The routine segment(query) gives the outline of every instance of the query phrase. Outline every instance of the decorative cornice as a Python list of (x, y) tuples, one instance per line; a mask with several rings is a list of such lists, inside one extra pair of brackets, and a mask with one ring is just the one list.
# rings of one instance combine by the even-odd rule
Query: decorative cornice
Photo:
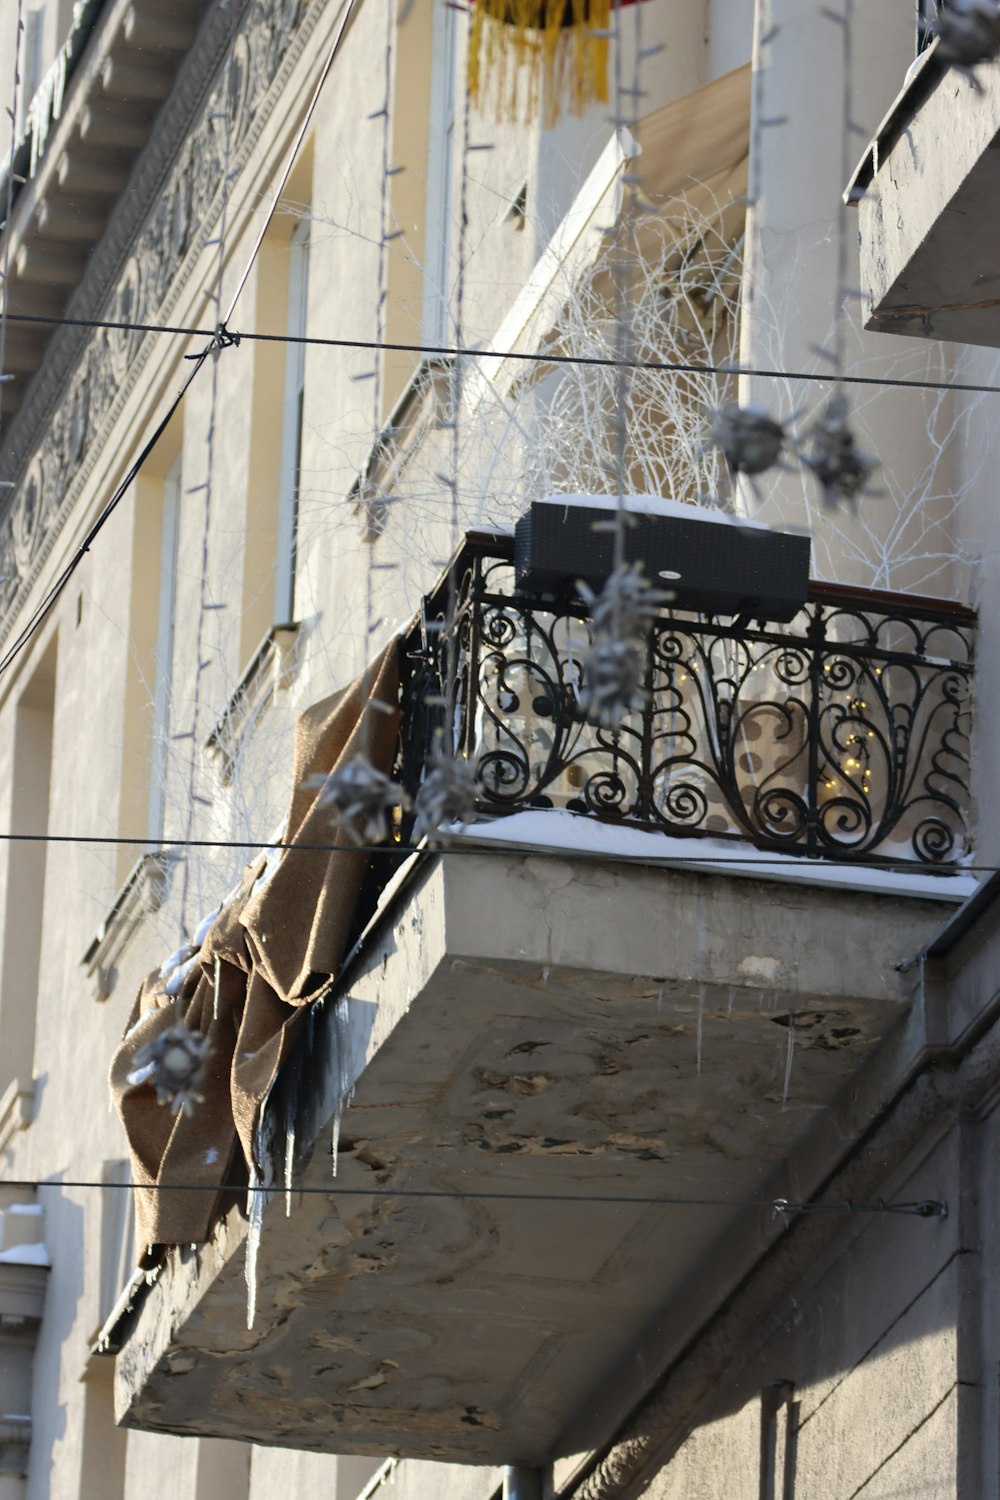
[(136, 929), (146, 917), (159, 909), (166, 897), (169, 881), (170, 853), (157, 851), (143, 854), (132, 868), (114, 900), (108, 913), (87, 949), (82, 961), (96, 1001), (103, 1002), (109, 998), (117, 976), (116, 963)]
[(240, 752), (266, 708), (279, 694), (289, 688), (295, 670), (298, 624), (273, 625), (261, 642), (205, 742), (204, 748), (215, 765), (222, 784), (227, 786), (232, 780)]
[[(220, 216), (223, 198), (224, 118), (229, 115), (231, 172), (242, 171), (324, 9), (318, 0), (255, 0), (236, 10), (234, 0), (215, 0), (104, 234), (66, 311), (69, 317), (155, 323), (168, 321)], [(0, 476), (20, 481), (0, 526), (0, 642), (6, 638), (74, 507), (160, 336), (62, 327), (52, 337), (42, 364), (11, 427)]]

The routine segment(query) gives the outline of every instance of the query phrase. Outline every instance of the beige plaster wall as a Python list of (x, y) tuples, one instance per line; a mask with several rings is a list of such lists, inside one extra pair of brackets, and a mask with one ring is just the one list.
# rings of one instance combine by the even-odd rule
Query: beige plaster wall
[[(950, 347), (863, 332), (857, 259), (857, 221), (854, 209), (840, 209), (840, 198), (856, 162), (899, 88), (914, 54), (913, 15), (905, 5), (857, 5), (853, 7), (846, 92), (842, 29), (818, 7), (803, 6), (798, 0), (775, 0), (762, 9), (755, 55), (754, 141), (749, 194), (757, 200), (748, 217), (744, 313), (740, 358), (749, 367), (830, 377), (826, 382), (744, 376), (743, 396), (777, 413), (801, 435), (832, 392), (833, 364), (816, 350), (833, 348), (841, 221), (844, 229), (849, 296), (845, 329), (845, 371), (851, 375), (947, 380), (954, 359)], [(968, 570), (943, 562), (958, 550), (951, 499), (957, 480), (958, 439), (947, 442), (954, 416), (950, 401), (923, 390), (848, 388), (858, 444), (882, 465), (856, 517), (845, 507), (834, 520), (824, 514), (817, 486), (796, 464), (787, 475), (766, 475), (757, 488), (764, 505), (744, 500), (768, 524), (802, 525), (814, 532), (814, 564), (819, 576), (868, 585), (968, 597)], [(887, 490), (894, 498), (879, 502), (876, 493)]]
[[(970, 1349), (959, 1344), (964, 1260), (978, 1245), (974, 1227), (959, 1222), (960, 1134), (955, 1129), (910, 1173), (893, 1174), (892, 1197), (919, 1198), (948, 1184), (953, 1211), (948, 1220), (934, 1222), (892, 1217), (854, 1219), (805, 1281), (793, 1286), (760, 1323), (760, 1337), (721, 1381), (695, 1430), (646, 1491), (651, 1500), (705, 1500), (723, 1493), (735, 1500), (757, 1500), (763, 1494), (843, 1500), (996, 1493), (984, 1476), (984, 1488), (965, 1488), (969, 1469), (960, 1460), (960, 1381), (969, 1378)], [(778, 1382), (793, 1387), (794, 1452), (787, 1445), (784, 1412), (778, 1424), (773, 1492), (761, 1486), (762, 1401)], [(966, 1416), (963, 1438), (972, 1446), (972, 1424)]]
[[(188, 833), (191, 744), (200, 745), (231, 693), (267, 623), (282, 391), (281, 356), (247, 341), (217, 362), (198, 377), (185, 400), (183, 419), (137, 481), (20, 665), (0, 680), (0, 780), (16, 785), (18, 702), (58, 639), (49, 826), (59, 831), (141, 839), (148, 800), (148, 749), (157, 487), (181, 442), (185, 475), (176, 619), (174, 716), (196, 738), (177, 742), (168, 770), (167, 834)], [(102, 1194), (58, 1182), (93, 1181), (123, 1149), (118, 1124), (106, 1107), (105, 1071), (141, 976), (176, 946), (183, 915), (189, 929), (221, 897), (242, 862), (239, 850), (198, 859), (185, 914), (176, 872), (166, 906), (146, 921), (123, 953), (110, 1000), (95, 1003), (80, 963), (139, 848), (85, 843), (51, 846), (46, 859), (37, 994), (25, 994), (13, 956), (25, 952), (26, 925), (17, 897), (31, 860), (15, 846), (0, 843), (1, 1026), (37, 1007), (34, 1121), (0, 1153), (4, 1176), (41, 1179), (53, 1268), (35, 1364), (35, 1437), (27, 1500), (68, 1500), (112, 1493), (106, 1475), (95, 1485), (92, 1454), (106, 1431), (108, 1472), (120, 1476), (122, 1500), (200, 1500), (225, 1494), (256, 1500), (279, 1485), (288, 1494), (354, 1500), (364, 1465), (295, 1454), (236, 1450), (130, 1432), (125, 1451), (109, 1432), (101, 1380), (83, 1379), (98, 1318)], [(237, 785), (221, 788), (211, 767), (196, 759), (194, 835), (259, 841), (271, 833), (289, 795), (289, 730), (300, 708), (346, 683), (390, 630), (403, 624), (450, 549), (449, 503), (443, 487), (418, 515), (395, 517), (374, 555), (397, 568), (379, 573), (369, 621), (366, 573), (371, 547), (347, 498), (379, 423), (413, 366), (407, 355), (388, 360), (378, 410), (368, 381), (371, 353), (312, 347), (307, 351), (300, 574), (295, 608), (302, 636), (297, 674), (262, 717)], [(308, 326), (318, 334), (370, 341), (374, 333), (382, 121), (369, 119), (371, 60), (385, 50), (384, 11), (365, 4), (311, 126), (309, 181), (293, 179), (288, 197), (313, 206)], [(467, 339), (490, 338), (608, 136), (606, 112), (597, 110), (550, 133), (490, 126), (495, 151), (479, 155), (469, 194)], [(756, 1393), (771, 1371), (792, 1374), (813, 1396), (802, 1438), (802, 1463), (814, 1463), (811, 1433), (846, 1431), (869, 1378), (906, 1331), (902, 1306), (869, 1311), (871, 1345), (855, 1344), (851, 1312), (811, 1363), (807, 1339), (783, 1333), (733, 1390), (729, 1409), (689, 1442), (654, 1494), (714, 1494), (711, 1463), (730, 1453), (726, 1475), (752, 1473)], [(821, 146), (816, 120), (815, 36), (791, 17), (786, 33), (796, 126), (768, 139), (767, 253), (774, 323), (752, 325), (750, 348), (797, 359), (826, 317), (829, 188), (837, 163), (823, 159), (821, 207), (787, 166), (805, 131)], [(407, 343), (419, 325), (422, 193), (426, 186), (425, 89), (428, 5), (416, 0), (405, 24), (408, 74), (395, 62), (399, 104), (391, 155), (408, 169), (392, 189), (392, 209), (408, 237), (389, 253), (387, 331)], [(651, 16), (648, 39), (668, 47), (647, 69), (650, 109), (737, 65), (749, 55), (750, 0), (707, 5), (671, 0)], [(162, 341), (36, 589), (40, 598), (187, 370), (183, 341)], [(225, 285), (234, 286), (260, 223), (260, 204), (299, 120), (336, 18), (331, 6), (232, 198)], [(268, 331), (281, 321), (292, 215), (278, 219), (244, 291), (235, 326)], [(840, 1306), (856, 1309), (862, 1281), (904, 1292), (880, 1239), (897, 1228), (874, 1226), (808, 1303), (816, 1320), (837, 1275), (848, 1278)], [(401, 1500), (489, 1500), (499, 1476), (402, 1464), (391, 1492)], [(954, 1351), (945, 1329), (950, 1281), (940, 1265), (913, 1287), (913, 1349), (930, 1349), (946, 1379)], [(215, 253), (209, 247), (176, 308), (176, 321), (205, 322)], [(205, 617), (198, 657), (207, 440), (214, 409), (213, 463), (205, 597), (225, 608)], [(529, 223), (518, 233), (500, 213), (526, 179)], [(920, 417), (887, 401), (887, 429), (912, 438)], [(885, 71), (863, 83), (870, 117)], [(0, 0), (0, 37), (10, 34), (12, 0)], [(884, 1441), (895, 1440), (909, 1418), (903, 1402)], [(950, 1432), (946, 1391), (934, 1420)], [(447, 465), (448, 434), (429, 438)], [(895, 31), (883, 54), (903, 57)], [(919, 1309), (936, 1272), (939, 1287)], [(978, 504), (989, 513), (985, 477)]]

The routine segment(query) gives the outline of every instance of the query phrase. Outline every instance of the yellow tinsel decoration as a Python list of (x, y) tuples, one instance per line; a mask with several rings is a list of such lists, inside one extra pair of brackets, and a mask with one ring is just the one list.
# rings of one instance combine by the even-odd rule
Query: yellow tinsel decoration
[(496, 95), (497, 119), (515, 122), (522, 118), (526, 123), (537, 114), (540, 93), (544, 100), (545, 124), (550, 127), (559, 117), (561, 100), (567, 100), (571, 113), (580, 114), (592, 103), (608, 101), (608, 37), (601, 34), (610, 28), (613, 0), (474, 0), (468, 57), (468, 86), (471, 100), (481, 107), (488, 91)]

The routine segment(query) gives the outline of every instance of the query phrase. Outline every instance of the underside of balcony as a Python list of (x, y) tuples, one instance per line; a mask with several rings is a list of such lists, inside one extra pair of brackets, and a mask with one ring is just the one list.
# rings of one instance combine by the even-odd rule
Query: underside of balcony
[[(205, 1246), (173, 1249), (125, 1326), (117, 1373), (118, 1416), (132, 1427), (334, 1452), (528, 1464), (603, 1441), (782, 1228), (771, 1200), (808, 1197), (822, 1179), (819, 1158), (788, 1164), (820, 1117), (909, 1010), (909, 981), (898, 969), (950, 915), (951, 881), (922, 877), (941, 899), (898, 895), (885, 871), (882, 891), (826, 890), (792, 874), (782, 880), (517, 851), (469, 839), (403, 867), (333, 996), (319, 1004), (267, 1103), (259, 1142), (271, 1182), (255, 1253), (241, 1212), (233, 1207)], [(245, 1265), (251, 1266), (256, 1305), (249, 1330)]]
[(871, 330), (1000, 347), (1000, 296), (997, 285), (996, 250), (1000, 218), (1000, 62), (981, 64), (975, 70), (975, 80), (939, 63), (936, 48), (925, 54), (890, 110), (869, 147), (848, 190), (858, 203), (861, 253), (861, 286), (871, 305), (866, 325)]

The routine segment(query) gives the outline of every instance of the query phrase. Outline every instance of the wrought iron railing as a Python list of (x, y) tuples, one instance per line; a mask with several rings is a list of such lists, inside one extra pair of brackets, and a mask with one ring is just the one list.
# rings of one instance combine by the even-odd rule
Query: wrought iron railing
[(821, 584), (789, 625), (663, 611), (648, 633), (645, 706), (612, 731), (586, 721), (579, 704), (590, 637), (587, 605), (570, 593), (560, 599), (515, 591), (511, 546), (505, 537), (469, 537), (447, 578), (427, 601), (422, 624), (406, 646), (403, 772), (413, 796), (429, 751), (442, 741), (476, 761), (482, 782), (481, 811), (489, 816), (551, 806), (673, 835), (745, 840), (768, 851), (846, 861), (952, 865), (969, 847), (969, 721), (975, 624), (971, 611), (945, 603)]

